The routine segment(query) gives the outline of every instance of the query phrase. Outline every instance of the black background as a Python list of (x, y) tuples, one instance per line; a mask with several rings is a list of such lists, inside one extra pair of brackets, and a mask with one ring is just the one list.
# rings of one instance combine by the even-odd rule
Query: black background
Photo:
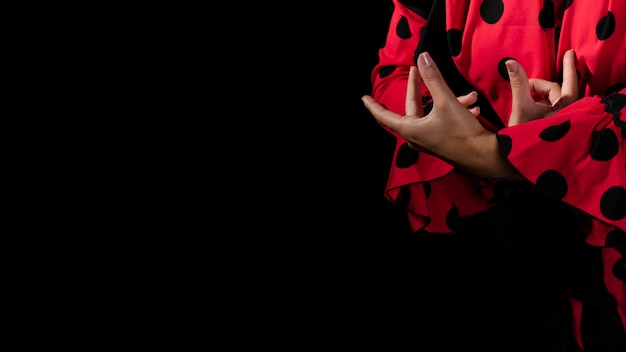
[[(421, 350), (452, 351), (454, 347), (480, 344), (478, 291), (471, 261), (471, 241), (451, 235), (430, 236), (412, 233), (405, 212), (386, 200), (384, 193), (396, 140), (375, 121), (360, 99), (371, 92), (370, 75), (387, 32), (393, 3), (383, 0), (371, 2), (326, 2), (268, 9), (266, 4), (256, 4), (260, 11), (249, 11), (250, 21), (234, 11), (226, 27), (211, 31), (211, 41), (204, 38), (206, 19), (196, 23), (199, 29), (187, 47), (211, 51), (199, 67), (206, 75), (199, 81), (193, 73), (182, 71), (202, 86), (191, 85), (189, 100), (198, 101), (209, 116), (208, 127), (186, 128), (179, 142), (186, 150), (175, 155), (177, 165), (186, 168), (172, 192), (183, 199), (168, 201), (164, 209), (181, 215), (171, 223), (163, 272), (174, 278), (174, 288), (193, 299), (183, 299), (181, 305), (191, 312), (207, 307), (221, 324), (220, 330), (232, 334), (234, 329), (242, 333), (232, 336), (233, 343), (291, 350), (316, 349)], [(168, 178), (162, 184), (173, 184)]]
[[(362, 105), (361, 96), (371, 92), (370, 74), (387, 31), (392, 9), (392, 1), (300, 3), (293, 7), (255, 3), (260, 11), (251, 11), (250, 4), (235, 3), (232, 12), (213, 9), (208, 19), (205, 11), (183, 8), (176, 22), (156, 15), (132, 37), (124, 32), (120, 41), (143, 54), (130, 66), (120, 59), (133, 84), (117, 81), (113, 94), (123, 88), (150, 96), (136, 104), (138, 119), (134, 115), (114, 127), (138, 145), (120, 150), (120, 159), (111, 160), (115, 171), (94, 185), (114, 201), (106, 203), (99, 222), (115, 240), (102, 263), (118, 267), (111, 287), (139, 318), (120, 322), (154, 331), (181, 330), (183, 335), (159, 334), (177, 344), (186, 342), (188, 336), (215, 332), (232, 344), (299, 351), (308, 348), (316, 349), (423, 350), (447, 351), (450, 346), (467, 345), (479, 329), (472, 268), (470, 243), (461, 237), (416, 235), (410, 230), (406, 214), (383, 197), (395, 142)], [(142, 53), (146, 37), (154, 42), (154, 51)], [(139, 127), (131, 130), (126, 122), (133, 121)], [(108, 148), (117, 145), (115, 140), (103, 144)], [(116, 300), (108, 295), (104, 301), (115, 304)], [(397, 342), (409, 348), (389, 347)]]
[[(342, 346), (353, 348), (372, 348), (391, 351), (389, 339), (410, 340), (409, 348), (428, 346), (432, 350), (445, 351), (480, 341), (480, 306), (476, 300), (480, 295), (475, 287), (470, 240), (452, 235), (418, 235), (411, 231), (405, 213), (385, 199), (384, 192), (395, 143), (395, 139), (381, 127), (363, 106), (361, 96), (371, 92), (370, 73), (377, 61), (377, 53), (386, 35), (392, 10), (391, 1), (379, 1), (342, 8), (316, 9), (303, 24), (300, 18), (290, 25), (292, 29), (310, 27), (316, 29), (308, 33), (297, 32), (300, 39), (292, 56), (296, 63), (287, 76), (287, 94), (294, 103), (286, 117), (287, 136), (283, 135), (276, 152), (284, 156), (278, 162), (285, 173), (268, 192), (280, 203), (273, 229), (286, 234), (275, 238), (272, 262), (272, 282), (288, 289), (279, 296), (281, 317), (295, 323), (286, 330), (311, 343), (327, 344), (333, 338)], [(277, 100), (275, 107), (290, 105), (283, 100)]]

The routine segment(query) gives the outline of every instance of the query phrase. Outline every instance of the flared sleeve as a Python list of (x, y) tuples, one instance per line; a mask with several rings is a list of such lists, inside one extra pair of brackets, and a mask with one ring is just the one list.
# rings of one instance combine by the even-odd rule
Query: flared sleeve
[[(406, 206), (410, 225), (414, 231), (425, 229), (433, 233), (451, 233), (457, 231), (458, 217), (476, 214), (488, 208), (488, 200), (492, 195), (492, 188), (476, 186), (482, 182), (473, 176), (455, 172), (453, 166), (438, 158), (409, 148), (406, 141), (394, 132), (386, 129), (396, 137), (396, 144), (385, 192), (385, 196), (392, 202)], [(373, 87), (372, 96), (389, 110), (400, 114), (404, 114), (404, 108), (409, 67), (415, 64), (416, 51), (430, 11), (433, 1), (404, 1), (394, 0), (394, 8), (385, 41), (379, 50), (379, 61), (372, 71), (371, 79)], [(423, 104), (426, 113), (432, 106), (432, 101), (424, 84), (422, 88)]]
[(512, 165), (529, 181), (552, 198), (562, 201), (592, 218), (592, 226), (588, 230), (589, 235), (586, 240), (589, 244), (602, 247), (609, 246), (613, 247), (626, 241), (626, 88), (604, 97), (588, 97), (570, 105), (553, 116), (500, 130), (497, 137), (502, 151)]

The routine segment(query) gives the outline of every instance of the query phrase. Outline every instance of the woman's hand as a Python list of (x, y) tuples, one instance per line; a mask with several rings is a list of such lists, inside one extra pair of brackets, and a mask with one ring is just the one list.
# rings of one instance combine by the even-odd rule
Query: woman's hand
[[(405, 115), (401, 116), (387, 109), (367, 94), (362, 99), (366, 107), (378, 122), (399, 134), (414, 148), (437, 156), (455, 166), (480, 176), (499, 178), (515, 177), (516, 173), (506, 162), (499, 151), (495, 133), (485, 129), (476, 117), (480, 111), (476, 108), (467, 108), (477, 99), (476, 92), (457, 98), (445, 82), (436, 65), (428, 53), (421, 53), (418, 58), (418, 68), (412, 67), (409, 74), (405, 106)], [(421, 103), (420, 80), (422, 80), (429, 90), (433, 100), (433, 109), (424, 117)]]
[[(457, 98), (445, 82), (436, 65), (428, 53), (421, 53), (418, 58), (418, 66), (411, 68), (408, 81), (404, 117), (388, 110), (369, 95), (365, 95), (362, 99), (366, 107), (378, 122), (402, 136), (413, 149), (423, 151), (436, 156), (459, 168), (479, 176), (515, 180), (519, 180), (520, 176), (508, 163), (500, 152), (495, 133), (484, 128), (476, 117), (479, 113), (478, 108), (468, 108), (477, 98), (475, 92)], [(574, 52), (570, 50), (565, 53), (563, 66), (564, 70), (563, 85), (540, 79), (528, 79), (525, 71), (521, 65), (514, 60), (507, 61), (513, 100), (509, 127), (540, 118), (550, 116), (578, 99), (578, 86)], [(421, 80), (428, 87), (433, 100), (433, 109), (425, 117), (421, 103), (420, 84)], [(533, 96), (541, 96), (545, 98), (535, 100)]]
[[(516, 60), (508, 60), (505, 64), (507, 68), (509, 75), (513, 97), (512, 109), (509, 121), (507, 126), (513, 126), (540, 118), (551, 116), (560, 110), (578, 99), (578, 79), (576, 69), (576, 60), (574, 51), (570, 49), (565, 54), (563, 60), (563, 82), (562, 86), (555, 82), (534, 78), (528, 78), (526, 73), (522, 66)], [(540, 97), (538, 100), (533, 97)]]

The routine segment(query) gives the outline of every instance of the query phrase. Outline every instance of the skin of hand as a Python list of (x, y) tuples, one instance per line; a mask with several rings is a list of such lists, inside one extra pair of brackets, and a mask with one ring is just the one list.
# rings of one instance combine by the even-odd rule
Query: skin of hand
[[(563, 81), (562, 86), (555, 82), (534, 78), (528, 78), (524, 69), (516, 60), (508, 60), (505, 64), (507, 68), (511, 85), (513, 97), (513, 101), (511, 115), (507, 126), (513, 126), (536, 119), (550, 116), (578, 99), (578, 79), (576, 69), (576, 59), (575, 52), (571, 49), (565, 52), (563, 59)], [(532, 95), (545, 97), (536, 101)]]
[[(379, 123), (396, 132), (412, 145), (418, 145), (420, 150), (436, 156), (461, 169), (480, 176), (516, 180), (522, 179), (500, 153), (495, 133), (485, 129), (474, 115), (478, 110), (468, 109), (466, 104), (476, 99), (475, 92), (458, 99), (447, 85), (429, 54), (425, 52), (418, 56), (417, 67), (410, 67), (405, 105), (405, 117), (388, 110), (368, 94), (362, 97), (365, 106)], [(424, 117), (421, 102), (420, 84), (422, 80), (427, 87), (433, 99), (433, 109)]]
[[(418, 67), (410, 67), (405, 105), (405, 117), (388, 110), (368, 94), (362, 97), (365, 106), (379, 123), (396, 132), (406, 140), (410, 147), (436, 156), (461, 169), (482, 177), (499, 178), (520, 182), (522, 178), (509, 164), (500, 152), (495, 133), (485, 129), (475, 117), (480, 113), (478, 108), (466, 108), (476, 101), (476, 92), (457, 98), (444, 81), (436, 65), (428, 53), (421, 53), (417, 61)], [(577, 99), (577, 80), (574, 52), (570, 50), (564, 56), (564, 87), (562, 88), (556, 83), (539, 79), (528, 79), (522, 66), (514, 60), (506, 61), (513, 96), (512, 119), (513, 125), (551, 115)], [(434, 104), (430, 114), (424, 116), (421, 101), (420, 84), (422, 80), (430, 91)], [(546, 96), (545, 100), (535, 101), (533, 93)]]
[[(420, 84), (420, 78), (417, 66), (410, 67), (409, 80), (406, 97), (405, 110), (417, 116), (423, 116), (423, 108), (420, 103), (421, 95), (419, 90)], [(480, 106), (473, 107), (469, 107), (477, 101), (477, 94), (474, 90), (466, 95), (457, 97), (457, 101), (465, 107), (466, 107), (471, 114), (476, 117), (480, 114)], [(432, 154), (434, 154), (427, 149), (423, 148), (419, 145), (407, 140), (409, 147), (416, 150)], [(410, 110), (414, 107), (414, 111)], [(411, 84), (412, 81), (415, 84)]]

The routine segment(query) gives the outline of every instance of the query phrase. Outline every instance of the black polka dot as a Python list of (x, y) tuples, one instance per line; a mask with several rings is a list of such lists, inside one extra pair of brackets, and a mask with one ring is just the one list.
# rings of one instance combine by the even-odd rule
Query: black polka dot
[(567, 0), (565, 5), (565, 9), (568, 9), (571, 5), (573, 1), (574, 0)]
[(620, 112), (626, 105), (626, 95), (622, 94), (613, 94), (602, 99), (602, 103), (606, 104), (605, 111), (612, 114), (616, 116), (620, 116)]
[(505, 62), (512, 59), (515, 60), (513, 57), (505, 57), (499, 61), (498, 66), (497, 68), (500, 76), (507, 81), (510, 81), (507, 68), (506, 67)]
[(601, 131), (597, 131), (593, 133), (593, 139), (591, 148), (590, 153), (590, 157), (595, 160), (602, 161), (606, 161), (611, 159), (616, 156), (619, 150), (619, 141), (617, 136), (613, 130), (609, 129), (605, 129)]
[(393, 73), (396, 68), (396, 66), (384, 66), (380, 68), (379, 75), (380, 78), (384, 78), (388, 76), (392, 73)]
[(409, 25), (408, 21), (406, 17), (402, 16), (398, 22), (398, 23), (396, 27), (396, 35), (401, 38), (403, 39), (407, 39), (411, 38), (412, 34)]
[(554, 170), (547, 170), (540, 175), (537, 180), (536, 183), (537, 188), (548, 194), (550, 196), (554, 198), (559, 200), (563, 198), (567, 193), (568, 189), (568, 185), (566, 179), (558, 171)]
[(448, 212), (446, 216), (446, 224), (450, 230), (454, 232), (460, 230), (459, 212), (457, 207), (453, 205), (451, 209)]
[(510, 136), (504, 135), (499, 135), (499, 134), (496, 136), (500, 146), (500, 148), (504, 155), (507, 156), (510, 154), (512, 146), (512, 139)]
[(612, 12), (609, 11), (607, 15), (602, 18), (598, 23), (596, 27), (596, 34), (599, 40), (605, 40), (609, 38), (613, 33), (615, 29), (615, 18)]
[(504, 6), (503, 1), (499, 0), (483, 0), (480, 6), (480, 13), (481, 17), (486, 23), (493, 24), (497, 22), (502, 16), (504, 11)]
[(407, 207), (410, 202), (411, 199), (409, 185), (404, 185), (406, 186), (401, 187), (400, 192), (396, 200), (396, 204), (402, 207)]
[(626, 215), (626, 188), (619, 186), (614, 186), (605, 191), (602, 196), (600, 202), (600, 210), (603, 216), (607, 218), (613, 220), (618, 220), (623, 219)]
[(626, 244), (626, 232), (616, 228), (608, 233), (605, 241), (605, 245), (607, 246), (614, 247), (619, 245)]
[(567, 134), (570, 129), (571, 123), (569, 120), (557, 125), (548, 127), (539, 134), (539, 138), (545, 141), (550, 142), (556, 141), (560, 139)]
[(456, 29), (450, 29), (447, 33), (448, 44), (451, 56), (456, 56), (460, 54), (461, 53), (462, 45), (461, 38), (462, 40), (462, 33), (460, 30)]
[(626, 83), (617, 83), (619, 84), (615, 84), (608, 87), (604, 95), (607, 96), (620, 91), (625, 88), (626, 88)]
[(428, 198), (429, 198), (432, 192), (432, 188), (430, 184), (431, 183), (426, 182), (424, 183), (423, 184), (424, 191), (427, 199)]
[(397, 154), (396, 163), (397, 168), (405, 168), (410, 167), (416, 164), (419, 158), (419, 152), (409, 147), (407, 143), (403, 143), (400, 147)]
[(544, 0), (542, 9), (539, 14), (539, 18), (538, 18), (540, 26), (544, 29), (549, 28), (554, 28), (554, 23), (555, 13), (554, 2), (551, 0)]

